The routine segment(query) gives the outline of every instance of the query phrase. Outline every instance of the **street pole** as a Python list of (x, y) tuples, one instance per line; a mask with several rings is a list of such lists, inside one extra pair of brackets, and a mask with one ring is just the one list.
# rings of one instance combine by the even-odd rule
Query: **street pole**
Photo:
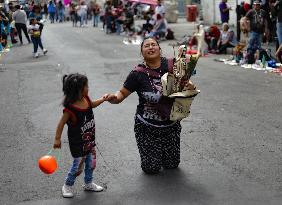
[(215, 22), (215, 9), (216, 5), (215, 4), (215, 0), (213, 0), (213, 25)]

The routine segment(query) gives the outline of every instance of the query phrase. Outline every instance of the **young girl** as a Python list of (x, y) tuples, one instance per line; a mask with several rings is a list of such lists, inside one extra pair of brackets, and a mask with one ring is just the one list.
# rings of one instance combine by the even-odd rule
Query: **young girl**
[(38, 58), (39, 55), (37, 51), (38, 50), (38, 46), (42, 49), (44, 56), (48, 51), (44, 48), (43, 47), (41, 39), (41, 31), (40, 26), (35, 18), (31, 18), (33, 19), (30, 19), (30, 25), (28, 27), (28, 32), (30, 33), (31, 37), (31, 41), (33, 42), (34, 50), (34, 57), (37, 58)]
[(93, 177), (93, 171), (96, 165), (95, 136), (95, 128), (94, 115), (92, 109), (104, 102), (107, 97), (106, 94), (104, 97), (92, 102), (88, 96), (88, 81), (87, 76), (76, 73), (68, 75), (64, 75), (63, 80), (63, 90), (64, 96), (63, 105), (64, 107), (63, 114), (57, 126), (55, 139), (53, 147), (56, 148), (61, 148), (61, 136), (65, 123), (68, 127), (68, 137), (71, 154), (73, 158), (73, 163), (62, 188), (62, 193), (63, 197), (73, 197), (72, 188), (74, 184), (76, 177), (80, 175), (84, 168), (85, 177), (84, 178), (85, 185), (84, 186), (84, 190), (98, 192), (103, 190), (103, 187), (97, 185), (92, 181)]

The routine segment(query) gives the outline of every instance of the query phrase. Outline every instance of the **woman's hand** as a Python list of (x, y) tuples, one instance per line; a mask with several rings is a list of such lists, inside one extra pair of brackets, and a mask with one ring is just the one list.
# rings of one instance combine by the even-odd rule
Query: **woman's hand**
[(190, 81), (186, 82), (185, 86), (185, 90), (195, 90), (196, 88), (196, 86), (191, 82), (193, 81), (188, 80)]
[(123, 86), (121, 89), (114, 94), (108, 94), (104, 95), (106, 96), (106, 101), (110, 102), (112, 104), (118, 104), (120, 103), (131, 94), (131, 92), (125, 88)]
[(112, 104), (114, 104), (117, 100), (117, 96), (114, 94), (107, 94), (103, 96), (106, 96), (106, 99), (105, 100)]

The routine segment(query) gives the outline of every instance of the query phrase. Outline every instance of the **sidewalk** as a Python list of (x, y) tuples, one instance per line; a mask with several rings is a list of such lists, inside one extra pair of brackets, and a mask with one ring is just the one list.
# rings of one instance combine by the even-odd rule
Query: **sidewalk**
[[(178, 18), (178, 19), (177, 23), (170, 23), (169, 26), (174, 32), (174, 33), (176, 40), (180, 40), (184, 35), (192, 35), (193, 33), (196, 29), (196, 26), (201, 22), (189, 22), (185, 19), (187, 18)], [(267, 46), (263, 44), (262, 46), (265, 50), (267, 48), (272, 49), (271, 50), (271, 53), (274, 58), (276, 49), (276, 44), (275, 42), (271, 42), (268, 47)], [(236, 29), (233, 25), (233, 27), (231, 27), (234, 31), (236, 34)], [(204, 23), (204, 27), (210, 25), (205, 24)], [(220, 25), (217, 26), (220, 28)]]

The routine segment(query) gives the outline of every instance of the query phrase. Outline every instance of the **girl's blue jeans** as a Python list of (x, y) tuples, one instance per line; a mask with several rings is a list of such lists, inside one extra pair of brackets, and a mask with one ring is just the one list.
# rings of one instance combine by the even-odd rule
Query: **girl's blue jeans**
[(75, 182), (77, 176), (79, 176), (82, 172), (84, 167), (84, 174), (85, 172), (84, 180), (85, 184), (91, 183), (93, 178), (93, 155), (94, 154), (90, 153), (89, 154), (83, 157), (73, 158), (73, 162), (72, 166), (67, 175), (65, 182), (65, 184), (69, 186), (73, 186)]
[(31, 36), (31, 40), (33, 43), (34, 49), (34, 53), (37, 53), (38, 47), (39, 46), (43, 51), (43, 47), (42, 42), (40, 37), (36, 37), (36, 38)]

